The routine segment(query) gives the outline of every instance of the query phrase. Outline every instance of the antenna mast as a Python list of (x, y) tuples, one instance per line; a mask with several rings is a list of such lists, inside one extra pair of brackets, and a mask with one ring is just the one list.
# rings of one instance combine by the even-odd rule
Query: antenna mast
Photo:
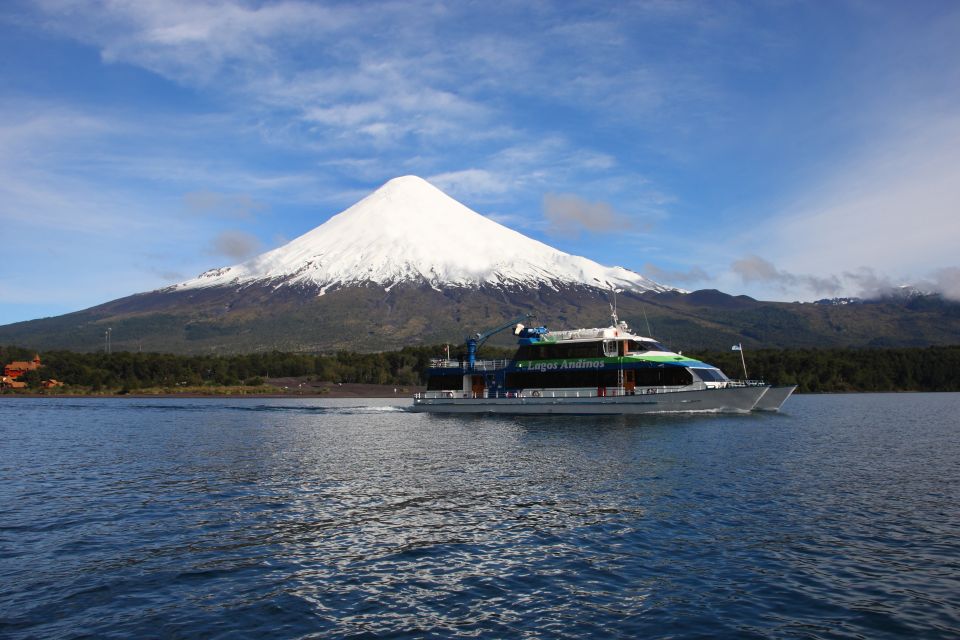
[(653, 334), (650, 325), (645, 309), (645, 305), (642, 304), (641, 307), (643, 314), (647, 330), (647, 336), (653, 338)]

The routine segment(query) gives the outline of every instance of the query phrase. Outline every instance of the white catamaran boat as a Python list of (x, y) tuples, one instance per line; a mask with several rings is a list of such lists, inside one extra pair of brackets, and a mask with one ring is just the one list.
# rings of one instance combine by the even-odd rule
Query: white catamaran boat
[[(428, 371), (427, 391), (414, 396), (413, 411), (444, 413), (571, 414), (645, 414), (649, 413), (778, 411), (796, 386), (773, 387), (760, 381), (732, 380), (716, 367), (671, 351), (651, 338), (633, 334), (625, 322), (618, 322), (615, 313), (611, 327), (552, 332), (544, 327), (526, 328), (518, 319), (467, 340), (467, 357), (459, 359), (434, 359)], [(520, 346), (511, 360), (476, 360), (476, 350), (491, 336), (512, 326)]]

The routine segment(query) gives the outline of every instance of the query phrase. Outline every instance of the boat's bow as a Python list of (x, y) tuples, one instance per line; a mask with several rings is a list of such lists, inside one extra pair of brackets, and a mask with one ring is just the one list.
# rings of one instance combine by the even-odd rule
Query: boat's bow
[(760, 398), (754, 408), (754, 410), (763, 411), (778, 411), (787, 399), (797, 387), (797, 385), (789, 385), (785, 386), (775, 386), (767, 388), (767, 391)]

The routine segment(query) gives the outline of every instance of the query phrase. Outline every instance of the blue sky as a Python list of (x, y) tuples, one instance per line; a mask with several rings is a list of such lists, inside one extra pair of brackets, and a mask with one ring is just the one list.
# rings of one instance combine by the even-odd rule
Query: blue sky
[(0, 224), (9, 263), (0, 284), (0, 324), (63, 313), (169, 284), (273, 247), (304, 233), (397, 175), (419, 174), (480, 213), (571, 253), (631, 268), (664, 283), (691, 289), (712, 288), (776, 300), (808, 300), (837, 295), (859, 295), (910, 282), (960, 298), (960, 6), (955, 2), (509, 2), (314, 2), (13, 0), (0, 6)]

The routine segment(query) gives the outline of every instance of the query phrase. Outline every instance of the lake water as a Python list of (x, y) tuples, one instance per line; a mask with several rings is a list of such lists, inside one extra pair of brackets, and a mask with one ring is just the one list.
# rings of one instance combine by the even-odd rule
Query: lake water
[(599, 418), (569, 417), (443, 417), (409, 413), (384, 401), (222, 399), (0, 399), (0, 638), (518, 637), (941, 638), (960, 637), (960, 394), (793, 396), (778, 415)]

